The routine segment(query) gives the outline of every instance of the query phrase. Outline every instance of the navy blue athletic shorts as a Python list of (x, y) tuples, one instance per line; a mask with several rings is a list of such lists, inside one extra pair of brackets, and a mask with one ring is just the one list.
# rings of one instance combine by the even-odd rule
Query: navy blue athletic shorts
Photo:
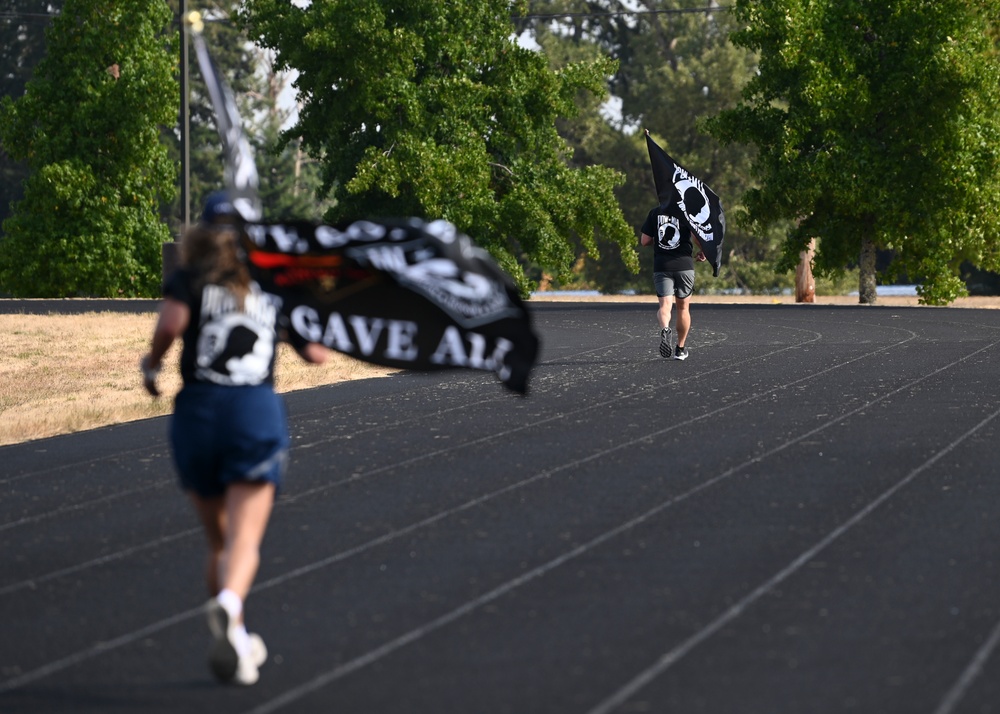
[(198, 383), (184, 386), (176, 398), (170, 429), (170, 438), (182, 488), (208, 499), (223, 495), (227, 486), (234, 482), (270, 482), (280, 489), (287, 461), (289, 442), (286, 413), (283, 401), (273, 390), (272, 385), (242, 386), (225, 386)]

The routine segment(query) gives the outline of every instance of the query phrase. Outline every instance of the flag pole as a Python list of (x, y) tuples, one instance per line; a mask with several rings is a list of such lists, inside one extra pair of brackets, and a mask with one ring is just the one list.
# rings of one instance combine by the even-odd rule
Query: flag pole
[(161, 274), (164, 281), (178, 265), (180, 241), (190, 224), (190, 184), (189, 115), (188, 66), (187, 21), (186, 0), (179, 0), (178, 20), (179, 30), (179, 72), (180, 97), (179, 120), (180, 155), (181, 161), (179, 181), (180, 185), (180, 222), (179, 229), (173, 240), (161, 244)]
[(187, 0), (179, 0), (180, 61), (180, 133), (181, 173), (180, 197), (181, 207), (181, 235), (187, 231), (190, 223), (190, 143), (189, 138), (190, 130), (189, 107), (189, 83), (187, 27), (188, 22), (187, 13)]
[(187, 231), (190, 225), (190, 133), (188, 49), (187, 28), (192, 19), (188, 16), (186, 0), (179, 0), (178, 20), (179, 24), (179, 58), (180, 70), (179, 77), (180, 93), (179, 130), (181, 163), (180, 172), (180, 221), (179, 230), (172, 242), (164, 242), (161, 246), (161, 273), (164, 281), (179, 264), (180, 240)]

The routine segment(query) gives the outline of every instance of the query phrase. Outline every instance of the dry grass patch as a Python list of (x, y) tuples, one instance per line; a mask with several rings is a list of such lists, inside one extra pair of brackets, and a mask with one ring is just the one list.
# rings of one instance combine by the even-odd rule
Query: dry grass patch
[[(163, 396), (154, 400), (143, 390), (137, 362), (147, 350), (157, 314), (125, 314), (106, 312), (75, 315), (0, 315), (0, 445), (4, 445), (167, 414), (171, 411), (173, 399), (181, 385), (178, 369), (180, 342), (176, 343), (166, 357), (159, 382)], [(284, 392), (388, 374), (396, 370), (369, 365), (336, 353), (324, 366), (308, 365), (286, 345), (280, 345), (275, 389)]]

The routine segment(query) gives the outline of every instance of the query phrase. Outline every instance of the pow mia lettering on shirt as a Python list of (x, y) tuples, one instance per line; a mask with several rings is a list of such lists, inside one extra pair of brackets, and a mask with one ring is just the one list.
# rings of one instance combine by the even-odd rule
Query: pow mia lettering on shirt
[(267, 380), (271, 372), (274, 357), (276, 308), (264, 293), (254, 290), (245, 297), (243, 311), (239, 309), (235, 296), (226, 288), (215, 285), (206, 285), (203, 289), (199, 333), (195, 349), (195, 375), (197, 379), (230, 386), (261, 384)]
[(690, 225), (676, 202), (667, 202), (650, 210), (642, 227), (642, 233), (654, 238), (654, 272), (663, 272), (689, 270), (694, 270), (693, 247)]
[(170, 276), (164, 286), (164, 295), (184, 303), (191, 309), (191, 316), (184, 334), (180, 365), (184, 384), (209, 383), (226, 386), (247, 386), (272, 383), (276, 353), (277, 325), (281, 304), (279, 297), (263, 291), (254, 282), (241, 307), (236, 296), (228, 288), (215, 284), (199, 285), (195, 275), (188, 268), (180, 268)]
[(662, 214), (657, 216), (657, 240), (660, 248), (666, 250), (671, 250), (675, 249), (680, 245), (681, 237), (681, 224), (679, 219), (675, 216), (665, 215)]

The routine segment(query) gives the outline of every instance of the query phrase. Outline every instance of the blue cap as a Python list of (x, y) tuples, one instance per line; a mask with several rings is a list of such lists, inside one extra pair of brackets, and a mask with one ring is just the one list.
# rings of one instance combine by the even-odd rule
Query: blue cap
[(226, 191), (217, 191), (212, 193), (206, 198), (201, 217), (202, 222), (211, 224), (216, 222), (223, 217), (228, 219), (239, 218), (239, 215), (235, 208), (233, 203)]

